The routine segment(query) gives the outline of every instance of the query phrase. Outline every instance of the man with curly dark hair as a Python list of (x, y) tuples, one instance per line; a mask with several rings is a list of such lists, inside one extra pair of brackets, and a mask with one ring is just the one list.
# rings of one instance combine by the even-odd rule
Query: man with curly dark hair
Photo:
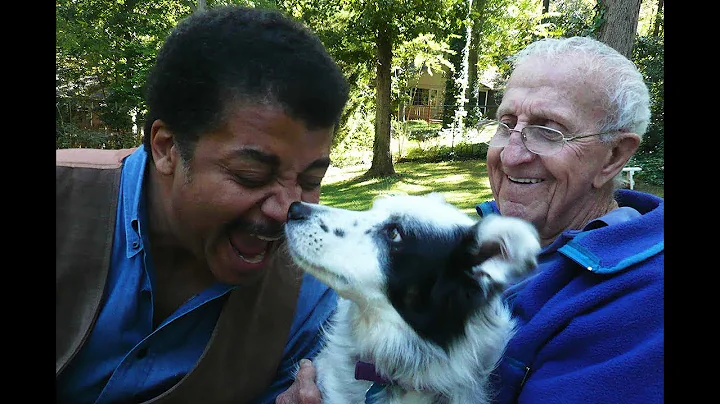
[(336, 297), (331, 290), (291, 266), (283, 249), (282, 230), (291, 201), (319, 202), (320, 184), (328, 167), (331, 141), (348, 97), (347, 81), (318, 38), (305, 27), (276, 11), (236, 7), (220, 7), (196, 13), (181, 22), (165, 41), (146, 84), (147, 110), (142, 147), (124, 150), (57, 150), (56, 245), (56, 399), (64, 403), (134, 403), (139, 402), (268, 403), (290, 388), (300, 359), (313, 357), (319, 348), (319, 331), (335, 307)]

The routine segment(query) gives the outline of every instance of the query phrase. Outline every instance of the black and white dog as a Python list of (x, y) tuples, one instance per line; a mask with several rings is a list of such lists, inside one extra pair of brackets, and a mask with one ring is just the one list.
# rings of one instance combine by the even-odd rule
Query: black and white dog
[(377, 199), (368, 211), (352, 211), (299, 202), (291, 204), (285, 229), (290, 254), (299, 267), (337, 291), (341, 298), (331, 324), (325, 331), (326, 345), (314, 361), (324, 404), (364, 403), (366, 399), (379, 403), (446, 403), (461, 404), (490, 402), (488, 377), (500, 358), (513, 331), (514, 323), (502, 300), (502, 292), (508, 284), (520, 279), (535, 268), (540, 247), (535, 227), (521, 219), (494, 215), (476, 221), (449, 203), (438, 193), (422, 196), (394, 196)]

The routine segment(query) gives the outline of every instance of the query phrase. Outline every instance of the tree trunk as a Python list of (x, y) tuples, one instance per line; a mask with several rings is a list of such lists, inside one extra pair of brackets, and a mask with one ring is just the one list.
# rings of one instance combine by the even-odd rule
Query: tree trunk
[(376, 108), (375, 127), (375, 133), (373, 145), (373, 157), (372, 164), (365, 176), (374, 177), (385, 177), (395, 174), (392, 159), (390, 144), (390, 113), (391, 75), (392, 51), (392, 43), (388, 29), (388, 27), (382, 27), (378, 29), (377, 44)]
[[(124, 82), (129, 86), (133, 83), (133, 77), (138, 64), (136, 60), (139, 56), (135, 47), (128, 46), (123, 46), (123, 54), (128, 68), (122, 72)], [(122, 3), (120, 16), (127, 16), (132, 15), (139, 0), (129, 0)], [(132, 27), (130, 27), (121, 34), (126, 44), (132, 44), (134, 40), (132, 33)], [(132, 106), (126, 101), (119, 108), (122, 112), (131, 116), (132, 111), (136, 106)], [(134, 133), (133, 128), (133, 123), (132, 118), (128, 122), (129, 126), (114, 128), (123, 133)], [(127, 21), (116, 21), (117, 26), (129, 25)]]
[(203, 11), (207, 9), (206, 0), (198, 0), (198, 2), (197, 6), (194, 4), (192, 0), (186, 0), (193, 13)]
[(663, 16), (664, 10), (664, 0), (658, 0), (658, 6), (656, 11), (654, 24), (652, 36), (654, 37), (658, 37), (660, 33), (664, 31), (664, 26), (663, 28), (664, 20)]
[(466, 122), (467, 126), (475, 125), (480, 117), (479, 107), (481, 104), (479, 98), (479, 80), (477, 68), (480, 37), (481, 30), (485, 17), (485, 6), (488, 0), (474, 0), (472, 4), (473, 11), (471, 20), (473, 25), (471, 32), (470, 44), (468, 56), (468, 92), (466, 95), (468, 102), (467, 108), (468, 114)]
[(468, 115), (466, 121), (466, 125), (470, 126), (475, 124), (479, 117), (478, 109), (479, 81), (477, 69), (478, 57), (479, 26), (477, 23), (473, 23), (470, 41), (470, 46), (468, 52), (468, 86), (466, 96), (468, 102), (466, 108)]
[(632, 59), (632, 51), (635, 40), (640, 9), (641, 0), (598, 0), (598, 3), (602, 18), (602, 22), (598, 30), (597, 38), (615, 49), (629, 59)]

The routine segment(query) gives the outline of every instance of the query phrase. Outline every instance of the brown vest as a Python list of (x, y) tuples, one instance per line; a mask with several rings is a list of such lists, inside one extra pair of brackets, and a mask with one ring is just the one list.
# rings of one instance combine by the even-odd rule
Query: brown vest
[[(122, 162), (135, 149), (113, 150), (65, 149), (56, 151), (56, 378), (83, 345), (93, 326), (99, 313), (108, 275), (115, 221)], [(259, 283), (234, 289), (226, 301), (209, 342), (195, 367), (175, 386), (150, 402), (157, 403), (246, 403), (263, 392), (274, 379), (287, 341), (302, 278), (295, 269), (289, 269), (287, 256), (276, 258)]]

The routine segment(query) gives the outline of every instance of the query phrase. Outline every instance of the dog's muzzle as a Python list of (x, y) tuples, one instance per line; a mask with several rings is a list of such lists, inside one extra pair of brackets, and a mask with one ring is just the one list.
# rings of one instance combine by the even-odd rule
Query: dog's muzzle
[(294, 201), (296, 202), (292, 202), (288, 210), (287, 219), (288, 221), (295, 220), (305, 220), (309, 218), (311, 213), (311, 207), (299, 201)]

